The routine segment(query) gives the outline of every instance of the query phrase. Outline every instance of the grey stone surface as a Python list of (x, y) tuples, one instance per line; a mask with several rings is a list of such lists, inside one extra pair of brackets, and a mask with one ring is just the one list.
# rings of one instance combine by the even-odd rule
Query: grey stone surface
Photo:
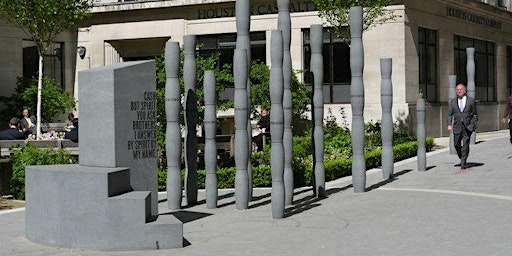
[(392, 58), (380, 58), (381, 76), (381, 102), (382, 112), (381, 125), (382, 153), (381, 157), (383, 177), (385, 179), (391, 179), (394, 171), (393, 142), (393, 120), (392, 116), (393, 96), (393, 87), (391, 79), (392, 71)]
[[(237, 32), (236, 45), (236, 49), (246, 50), (247, 72), (246, 90), (248, 106), (246, 113), (247, 117), (247, 124), (246, 131), (248, 135), (247, 142), (248, 152), (252, 152), (252, 129), (250, 117), (251, 117), (251, 112), (249, 108), (251, 104), (251, 85), (249, 76), (251, 67), (251, 49), (250, 34), (251, 8), (249, 0), (240, 0), (235, 2), (236, 28)], [(252, 198), (253, 189), (252, 178), (252, 164), (250, 160), (250, 154), (247, 154), (247, 166), (248, 184), (249, 188), (248, 193), (248, 200), (250, 201)]]
[(207, 70), (204, 74), (204, 81), (203, 85), (204, 91), (204, 106), (205, 104), (204, 115), (205, 141), (204, 159), (206, 175), (205, 180), (206, 200), (207, 208), (211, 209), (217, 207), (218, 186), (216, 170), (217, 166), (217, 149), (216, 142), (217, 120), (216, 116), (217, 112), (216, 102), (217, 104), (216, 90), (215, 75), (213, 70)]
[(421, 97), (417, 99), (416, 107), (417, 129), (416, 133), (418, 146), (417, 147), (417, 155), (418, 171), (426, 171), (426, 148), (425, 141), (426, 137), (425, 122), (426, 117), (425, 104), (425, 99)]
[[(449, 83), (448, 93), (449, 97), (448, 98), (448, 102), (450, 102), (450, 100), (456, 98), (456, 88), (455, 90), (456, 84), (456, 76), (454, 75), (449, 75), (448, 78), (448, 85)], [(449, 142), (450, 154), (455, 155), (457, 154), (456, 151), (454, 144), (454, 137), (453, 132), (451, 129), (449, 132)], [(448, 120), (448, 121), (452, 126), (453, 124), (453, 120)]]
[(247, 124), (248, 117), (247, 114), (247, 110), (249, 105), (248, 100), (246, 87), (247, 83), (247, 55), (245, 49), (235, 49), (234, 54), (234, 66), (233, 70), (235, 83), (234, 104), (235, 112), (235, 136), (234, 140), (235, 146), (235, 150), (234, 154), (236, 170), (235, 185), (236, 209), (240, 210), (247, 209), (249, 200), (250, 187), (248, 170), (249, 160), (249, 149), (247, 146), (248, 141)]
[[(471, 47), (467, 48), (466, 49), (467, 61), (466, 66), (467, 82), (466, 87), (467, 85), (467, 95), (472, 98), (476, 99), (475, 80), (475, 48)], [(476, 130), (471, 134), (470, 143), (473, 146), (476, 142), (476, 137), (477, 133)]]
[(187, 35), (183, 37), (184, 45), (184, 63), (183, 72), (185, 87), (184, 117), (185, 125), (185, 140), (184, 144), (185, 160), (185, 199), (189, 205), (193, 205), (197, 203), (198, 178), (197, 173), (198, 147), (196, 130), (198, 114), (197, 108), (196, 81), (196, 64), (195, 60), (196, 40), (196, 35)]
[(283, 140), (284, 154), (284, 175), (285, 197), (285, 205), (291, 205), (293, 201), (293, 194), (294, 182), (292, 165), (293, 153), (292, 115), (292, 96), (291, 89), (292, 67), (292, 63), (290, 50), (291, 34), (290, 0), (277, 0), (278, 12), (278, 29), (281, 30), (283, 38), (283, 100), (284, 122)]
[[(26, 237), (35, 242), (52, 246), (72, 248), (87, 248), (108, 250), (131, 249), (153, 249), (182, 247), (183, 228), (182, 223), (172, 216), (158, 216), (158, 222), (153, 221), (151, 213), (151, 199), (149, 191), (132, 191), (130, 184), (130, 172), (129, 168), (103, 167), (89, 167), (78, 165), (50, 165), (46, 166), (28, 166), (26, 170)], [(154, 225), (159, 222), (163, 225)]]
[(165, 108), (167, 125), (166, 128), (165, 149), (167, 160), (167, 177), (166, 181), (167, 193), (167, 201), (169, 209), (177, 209), (181, 208), (182, 198), (182, 185), (181, 170), (182, 148), (182, 142), (180, 122), (181, 104), (181, 98), (179, 78), (180, 58), (180, 47), (178, 42), (173, 42), (169, 41), (166, 43), (165, 58), (166, 84), (165, 91)]
[(81, 130), (80, 139), (80, 165), (61, 165), (27, 166), (26, 171), (26, 237), (32, 241), (50, 246), (110, 250), (130, 250), (172, 248), (183, 247), (183, 224), (173, 216), (158, 216), (158, 199), (156, 175), (156, 82), (154, 61), (124, 63), (80, 72), (79, 76), (81, 104), (80, 113)]
[(152, 192), (151, 201), (152, 215), (158, 214), (157, 197), (157, 156), (156, 133), (156, 77), (154, 61), (142, 61), (138, 62), (128, 62), (81, 71), (78, 75), (80, 102), (80, 131), (79, 135), (80, 147), (80, 164), (84, 166), (109, 167), (129, 167), (131, 174), (131, 186), (135, 190)]
[(284, 169), (284, 149), (283, 144), (284, 122), (284, 114), (282, 102), (284, 89), (283, 86), (283, 47), (282, 32), (279, 30), (273, 30), (271, 33), (271, 59), (270, 82), (270, 89), (269, 87), (271, 104), (270, 119), (270, 129), (272, 133), (271, 158), (271, 168), (272, 184), (271, 203), (272, 217), (276, 219), (283, 218), (285, 205)]
[(352, 130), (351, 128), (353, 158), (352, 163), (352, 176), (354, 184), (354, 192), (365, 192), (366, 176), (366, 166), (364, 154), (365, 135), (364, 122), (364, 84), (363, 80), (364, 60), (364, 51), (362, 39), (363, 19), (363, 11), (362, 7), (351, 7), (349, 12), (350, 20), (350, 31), (351, 37), (350, 58), (351, 76), (352, 76), (350, 89), (351, 93), (352, 121)]
[[(325, 183), (329, 197), (319, 200), (310, 196), (311, 187), (295, 188), (295, 205), (285, 208), (285, 219), (270, 219), (270, 188), (254, 188), (255, 197), (247, 211), (233, 211), (234, 189), (219, 189), (219, 208), (206, 210), (204, 203), (179, 211), (170, 211), (165, 200), (165, 193), (161, 194), (160, 212), (164, 215), (174, 215), (184, 221), (184, 238), (189, 245), (179, 249), (122, 251), (104, 251), (50, 247), (34, 243), (25, 238), (24, 219), (26, 212), (22, 209), (0, 211), (0, 255), (33, 256), (69, 255), (74, 256), (161, 256), (165, 255), (188, 256), (221, 255), (229, 256), (250, 255), (271, 255), (292, 256), (305, 255), (410, 255), (421, 256), (444, 255), (508, 255), (512, 249), (511, 239), (512, 222), (509, 221), (512, 210), (512, 172), (509, 171), (512, 157), (512, 148), (508, 140), (508, 130), (479, 134), (479, 142), (471, 148), (472, 152), (468, 161), (477, 165), (463, 171), (453, 165), (460, 160), (448, 152), (449, 137), (435, 138), (438, 150), (427, 153), (428, 170), (424, 172), (412, 171), (417, 168), (416, 157), (395, 163), (395, 179), (387, 181), (382, 178), (380, 169), (368, 170), (368, 193), (351, 193), (352, 179), (347, 177)], [(204, 202), (204, 190), (199, 190), (199, 202)]]
[(322, 54), (323, 40), (323, 26), (321, 25), (313, 25), (310, 27), (311, 65), (311, 73), (313, 76), (313, 124), (313, 137), (312, 137), (314, 149), (314, 161), (313, 166), (314, 176), (314, 185), (315, 189), (314, 192), (317, 197), (326, 197), (325, 184), (324, 153), (324, 142), (323, 119), (324, 115), (323, 92), (323, 58)]

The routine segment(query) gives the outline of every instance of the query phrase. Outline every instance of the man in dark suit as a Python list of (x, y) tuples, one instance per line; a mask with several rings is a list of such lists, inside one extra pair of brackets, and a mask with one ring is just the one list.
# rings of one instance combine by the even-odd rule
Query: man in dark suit
[(450, 100), (448, 107), (448, 129), (449, 130), (453, 131), (454, 137), (454, 146), (457, 152), (460, 162), (461, 169), (467, 169), (467, 158), (469, 154), (469, 146), (471, 134), (476, 130), (478, 117), (475, 99), (466, 95), (466, 87), (463, 83), (456, 86), (456, 92), (457, 98)]
[(10, 119), (9, 125), (10, 127), (4, 130), (0, 131), (0, 140), (24, 140), (25, 138), (23, 134), (19, 130), (19, 122), (20, 122), (19, 118), (15, 117), (14, 117)]
[(21, 129), (26, 137), (27, 136), (31, 134), (36, 134), (36, 121), (37, 121), (36, 117), (32, 115), (32, 116), (29, 115), (29, 111), (28, 109), (24, 109), (22, 113), (23, 116), (21, 120), (20, 119)]

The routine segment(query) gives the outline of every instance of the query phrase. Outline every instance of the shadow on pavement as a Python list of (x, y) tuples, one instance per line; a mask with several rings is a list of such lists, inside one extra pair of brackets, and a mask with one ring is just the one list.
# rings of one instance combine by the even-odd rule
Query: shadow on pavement
[(382, 181), (372, 185), (366, 188), (366, 192), (373, 190), (397, 180), (398, 177), (414, 170), (411, 169), (407, 169), (393, 174), (392, 178), (385, 180)]

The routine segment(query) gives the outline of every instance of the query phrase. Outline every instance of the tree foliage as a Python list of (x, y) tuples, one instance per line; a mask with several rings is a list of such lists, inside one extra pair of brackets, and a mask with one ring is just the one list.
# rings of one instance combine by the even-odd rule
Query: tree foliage
[(90, 15), (89, 9), (92, 7), (90, 0), (0, 0), (0, 13), (1, 17), (22, 29), (35, 43), (40, 54), (44, 53), (48, 47), (59, 33), (69, 30), (75, 27), (77, 23), (86, 18)]
[[(8, 120), (12, 117), (16, 116), (20, 116), (22, 110), (26, 108), (32, 111), (37, 101), (37, 78), (18, 78), (17, 82), (17, 86), (14, 93), (10, 97), (0, 96), (0, 101), (4, 102), (3, 107), (0, 111), (0, 120)], [(42, 99), (42, 110), (41, 114), (43, 122), (51, 122), (56, 121), (56, 118), (72, 110), (75, 106), (75, 101), (72, 95), (67, 92), (61, 90), (54, 80), (45, 77), (43, 78)]]
[(350, 32), (348, 28), (349, 24), (349, 11), (351, 7), (359, 6), (363, 7), (363, 32), (378, 24), (397, 18), (398, 16), (389, 10), (384, 8), (394, 2), (391, 0), (312, 0), (319, 13), (320, 17), (324, 19), (329, 25), (334, 27), (334, 32), (339, 38), (350, 39)]

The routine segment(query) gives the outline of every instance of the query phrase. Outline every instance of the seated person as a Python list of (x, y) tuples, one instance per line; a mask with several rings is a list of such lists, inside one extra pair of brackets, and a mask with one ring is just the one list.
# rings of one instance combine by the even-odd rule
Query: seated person
[(24, 109), (22, 113), (23, 116), (20, 121), (21, 129), (25, 136), (26, 137), (31, 134), (36, 134), (36, 124), (37, 120), (36, 117), (32, 115), (32, 116), (29, 115), (29, 111), (28, 109)]
[(255, 145), (257, 149), (257, 151), (263, 151), (263, 135), (270, 132), (270, 120), (268, 115), (268, 111), (266, 109), (262, 109), (261, 115), (261, 119), (257, 122), (256, 129), (253, 131), (252, 136), (253, 145)]
[(23, 140), (26, 138), (25, 137), (22, 132), (21, 133), (19, 129), (20, 127), (20, 119), (16, 117), (12, 117), (9, 123), (9, 128), (8, 128), (4, 130), (0, 131), (0, 140)]
[(68, 120), (66, 122), (66, 127), (68, 130), (72, 128), (77, 121), (78, 123), (78, 118), (75, 118), (74, 114), (73, 113), (69, 113), (68, 116)]
[(76, 143), (77, 141), (78, 143), (78, 121), (77, 119), (73, 119), (73, 127), (71, 127), (71, 129), (65, 133), (64, 138), (64, 139), (68, 139)]

